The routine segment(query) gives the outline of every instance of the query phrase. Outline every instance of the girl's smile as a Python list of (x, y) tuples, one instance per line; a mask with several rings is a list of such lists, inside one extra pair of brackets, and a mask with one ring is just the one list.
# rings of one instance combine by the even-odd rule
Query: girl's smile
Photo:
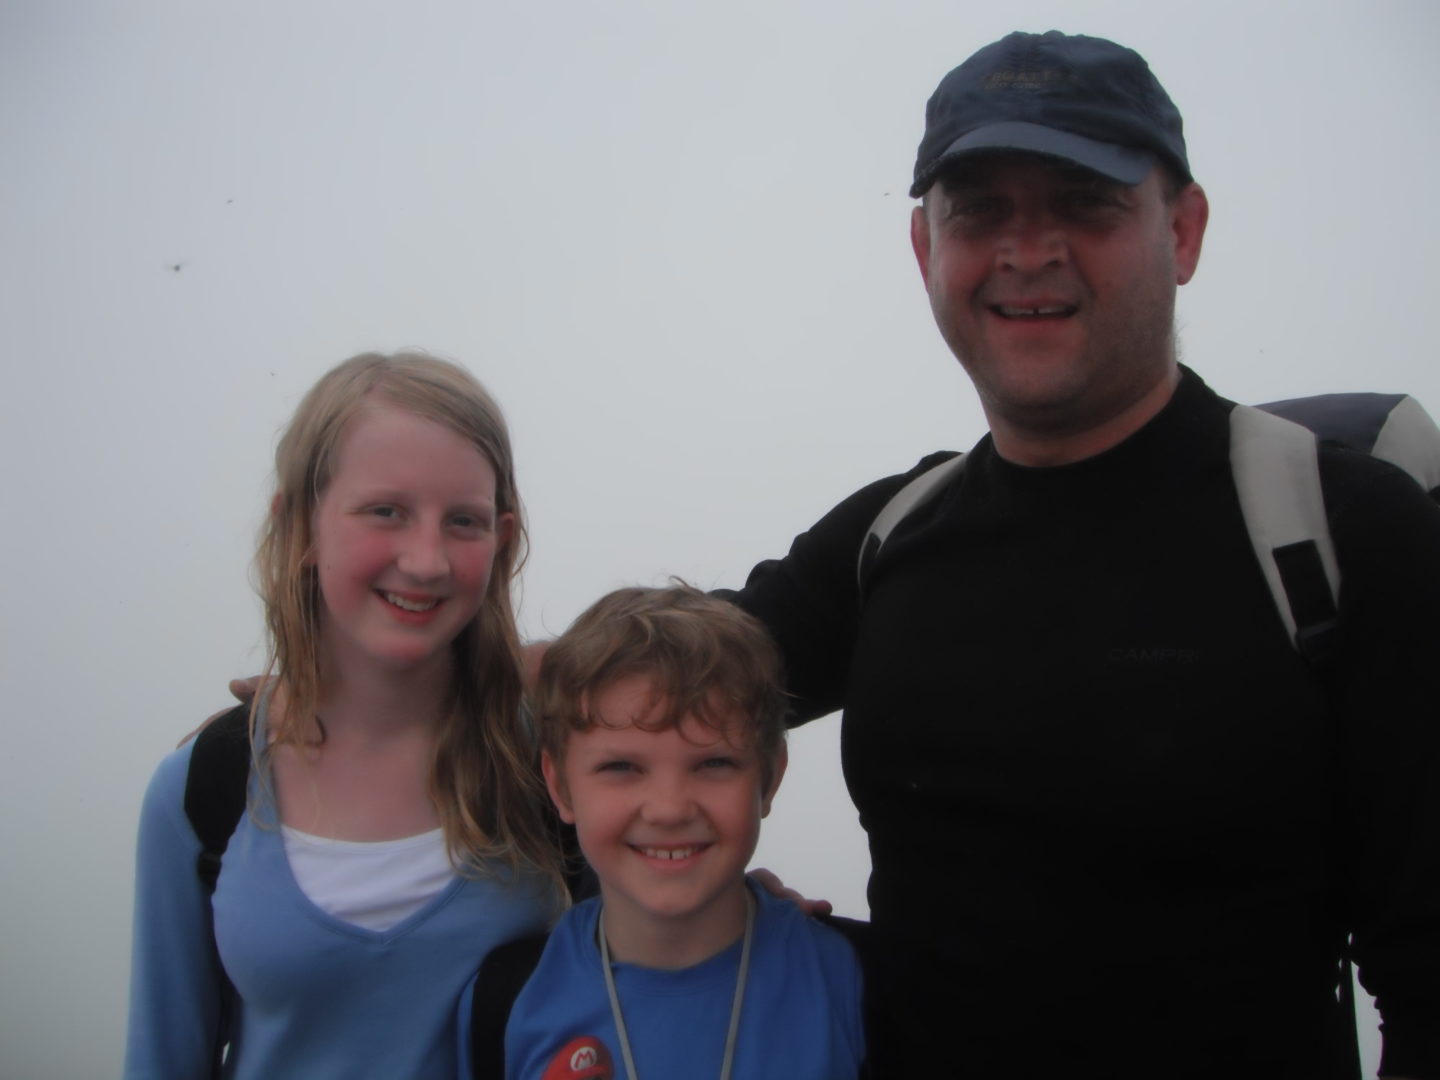
[(448, 663), (448, 646), (475, 617), (485, 597), (495, 552), (513, 526), (510, 515), (496, 515), (496, 481), (493, 466), (474, 445), (443, 426), (391, 404), (376, 402), (347, 425), (336, 454), (336, 470), (314, 509), (314, 561), (321, 589), (321, 632), (328, 660), (341, 665), (360, 663), (408, 669), (434, 661)]

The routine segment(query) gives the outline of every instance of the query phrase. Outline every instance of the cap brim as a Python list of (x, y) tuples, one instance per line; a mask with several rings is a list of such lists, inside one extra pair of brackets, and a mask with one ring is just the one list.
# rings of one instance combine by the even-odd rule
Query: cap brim
[(1069, 132), (1023, 122), (1005, 122), (976, 129), (963, 135), (946, 148), (914, 183), (911, 189), (911, 197), (919, 197), (958, 160), (971, 155), (1005, 150), (1033, 153), (1064, 159), (1127, 185), (1140, 184), (1155, 166), (1158, 160), (1149, 151), (1102, 142)]

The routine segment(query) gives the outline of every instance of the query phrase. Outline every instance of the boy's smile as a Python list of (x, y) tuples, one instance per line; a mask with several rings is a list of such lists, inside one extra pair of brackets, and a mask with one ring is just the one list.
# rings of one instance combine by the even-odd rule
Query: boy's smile
[(730, 716), (720, 732), (688, 714), (677, 727), (645, 730), (663, 714), (663, 703), (653, 699), (650, 679), (642, 675), (622, 678), (595, 693), (590, 706), (600, 722), (589, 730), (570, 732), (562, 764), (544, 757), (545, 778), (563, 819), (576, 825), (581, 848), (601, 882), (605, 929), (614, 958), (659, 967), (689, 966), (715, 954), (739, 938), (744, 926), (744, 875), (783, 765), (783, 750), (766, 791), (762, 763), (745, 736), (746, 717)]

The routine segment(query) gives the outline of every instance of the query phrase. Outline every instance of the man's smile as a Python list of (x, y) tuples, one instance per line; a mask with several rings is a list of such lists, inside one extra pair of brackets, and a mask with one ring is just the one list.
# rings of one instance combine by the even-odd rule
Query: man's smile
[(1021, 319), (1064, 318), (1075, 314), (1078, 309), (1075, 305), (1064, 304), (1026, 305), (990, 304), (988, 309), (1000, 317), (1008, 319)]

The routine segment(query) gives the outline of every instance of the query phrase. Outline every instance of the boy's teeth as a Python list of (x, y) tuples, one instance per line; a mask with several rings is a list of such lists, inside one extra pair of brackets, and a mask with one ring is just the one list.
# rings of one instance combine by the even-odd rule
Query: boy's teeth
[(648, 857), (671, 860), (677, 860), (686, 858), (694, 854), (697, 848), (693, 847), (683, 848), (640, 848), (641, 852)]
[(387, 601), (404, 610), (417, 613), (432, 610), (439, 602), (437, 598), (424, 601), (415, 601), (390, 593), (385, 593)]

